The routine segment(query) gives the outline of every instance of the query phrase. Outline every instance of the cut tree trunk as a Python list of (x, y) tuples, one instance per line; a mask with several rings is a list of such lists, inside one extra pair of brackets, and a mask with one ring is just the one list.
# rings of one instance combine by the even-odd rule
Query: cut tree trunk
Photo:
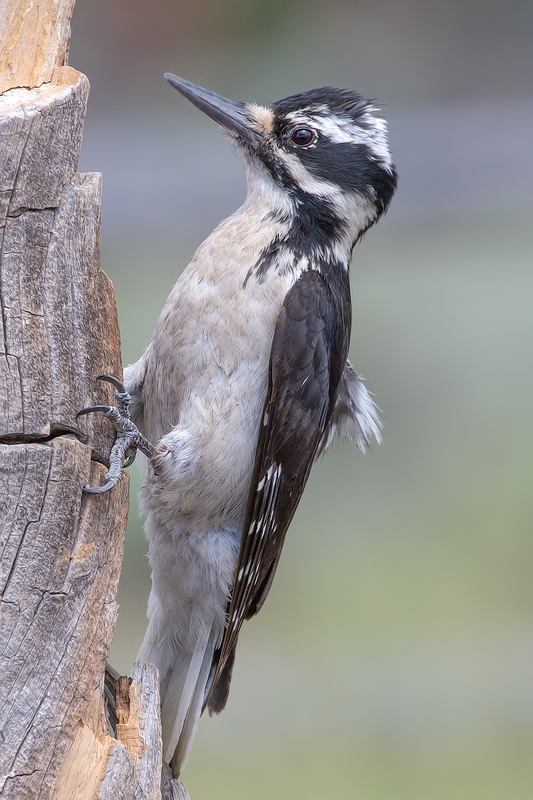
[(76, 419), (76, 413), (85, 406), (114, 401), (110, 386), (95, 380), (103, 372), (121, 376), (120, 338), (113, 285), (99, 267), (101, 175), (76, 173), (89, 86), (86, 77), (66, 65), (74, 0), (0, 0), (0, 355), (0, 795), (7, 800), (133, 800), (187, 797), (183, 787), (162, 769), (158, 675), (153, 665), (135, 666), (132, 679), (119, 679), (116, 708), (117, 722), (114, 726), (104, 708), (104, 673), (117, 616), (116, 592), (121, 565), (128, 508), (128, 480), (122, 480), (115, 490), (101, 497), (82, 494), (83, 486), (102, 484), (113, 436), (107, 421), (98, 415)]

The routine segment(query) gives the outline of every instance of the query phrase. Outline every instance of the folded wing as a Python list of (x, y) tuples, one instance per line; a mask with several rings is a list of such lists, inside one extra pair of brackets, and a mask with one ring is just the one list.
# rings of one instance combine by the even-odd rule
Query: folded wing
[(268, 594), (280, 556), (286, 532), (302, 495), (310, 470), (330, 423), (338, 395), (340, 382), (346, 362), (350, 329), (350, 305), (346, 279), (346, 291), (334, 291), (317, 271), (311, 270), (302, 274), (286, 298), (276, 326), (271, 352), (268, 390), (262, 416), (239, 556), (234, 578), (226, 630), (216, 661), (208, 704), (210, 711), (218, 713), (226, 702), (235, 647), (242, 623), (258, 612)]

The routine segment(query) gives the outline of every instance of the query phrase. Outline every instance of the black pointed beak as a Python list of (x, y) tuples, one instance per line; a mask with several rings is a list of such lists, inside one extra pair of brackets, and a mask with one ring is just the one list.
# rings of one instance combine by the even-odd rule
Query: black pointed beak
[(231, 133), (242, 139), (250, 145), (255, 146), (262, 141), (262, 135), (255, 130), (243, 104), (234, 102), (224, 97), (178, 77), (170, 73), (165, 73), (165, 77), (169, 83), (198, 108)]

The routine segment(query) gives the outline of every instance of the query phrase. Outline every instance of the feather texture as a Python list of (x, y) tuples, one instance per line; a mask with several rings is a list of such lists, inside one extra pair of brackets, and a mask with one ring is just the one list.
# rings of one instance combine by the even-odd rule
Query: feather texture
[(346, 279), (344, 292), (334, 292), (317, 270), (311, 270), (303, 273), (287, 295), (276, 325), (270, 359), (268, 388), (262, 416), (238, 560), (235, 571), (226, 627), (220, 651), (214, 688), (227, 660), (234, 651), (242, 623), (258, 612), (267, 596), (277, 567), (286, 532), (299, 502), (319, 446), (330, 421), (336, 402), (349, 342), (349, 293)]
[[(236, 141), (246, 164), (248, 192), (244, 206), (217, 227), (196, 252), (165, 303), (152, 341), (139, 361), (125, 370), (125, 382), (132, 396), (131, 413), (147, 440), (158, 443), (148, 463), (141, 493), (152, 574), (152, 588), (148, 608), (149, 625), (138, 658), (154, 662), (160, 671), (164, 756), (177, 776), (186, 762), (200, 714), (206, 706), (212, 714), (222, 711), (228, 696), (239, 633), (243, 622), (259, 611), (270, 589), (286, 535), (314, 462), (337, 433), (355, 440), (363, 451), (372, 436), (379, 440), (379, 419), (369, 394), (347, 361), (351, 321), (348, 266), (354, 244), (385, 210), (394, 190), (396, 177), (386, 142), (385, 123), (374, 117), (374, 107), (354, 92), (327, 88), (296, 95), (267, 108), (235, 103), (171, 75), (171, 84), (220, 124)], [(303, 126), (306, 145), (299, 149), (295, 131)]]

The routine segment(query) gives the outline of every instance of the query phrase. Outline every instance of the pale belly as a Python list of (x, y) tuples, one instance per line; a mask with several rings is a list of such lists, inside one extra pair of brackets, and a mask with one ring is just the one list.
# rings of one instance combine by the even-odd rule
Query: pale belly
[(204, 268), (200, 275), (192, 264), (182, 276), (168, 300), (154, 335), (144, 383), (144, 432), (151, 442), (160, 442), (161, 456), (154, 461), (156, 472), (149, 474), (143, 495), (145, 511), (154, 511), (164, 523), (174, 520), (193, 528), (241, 527), (250, 483), (260, 422), (267, 388), (270, 350), (276, 324), (291, 277), (282, 282), (270, 280), (259, 283), (253, 279), (244, 286), (243, 276), (234, 274), (211, 276)]

